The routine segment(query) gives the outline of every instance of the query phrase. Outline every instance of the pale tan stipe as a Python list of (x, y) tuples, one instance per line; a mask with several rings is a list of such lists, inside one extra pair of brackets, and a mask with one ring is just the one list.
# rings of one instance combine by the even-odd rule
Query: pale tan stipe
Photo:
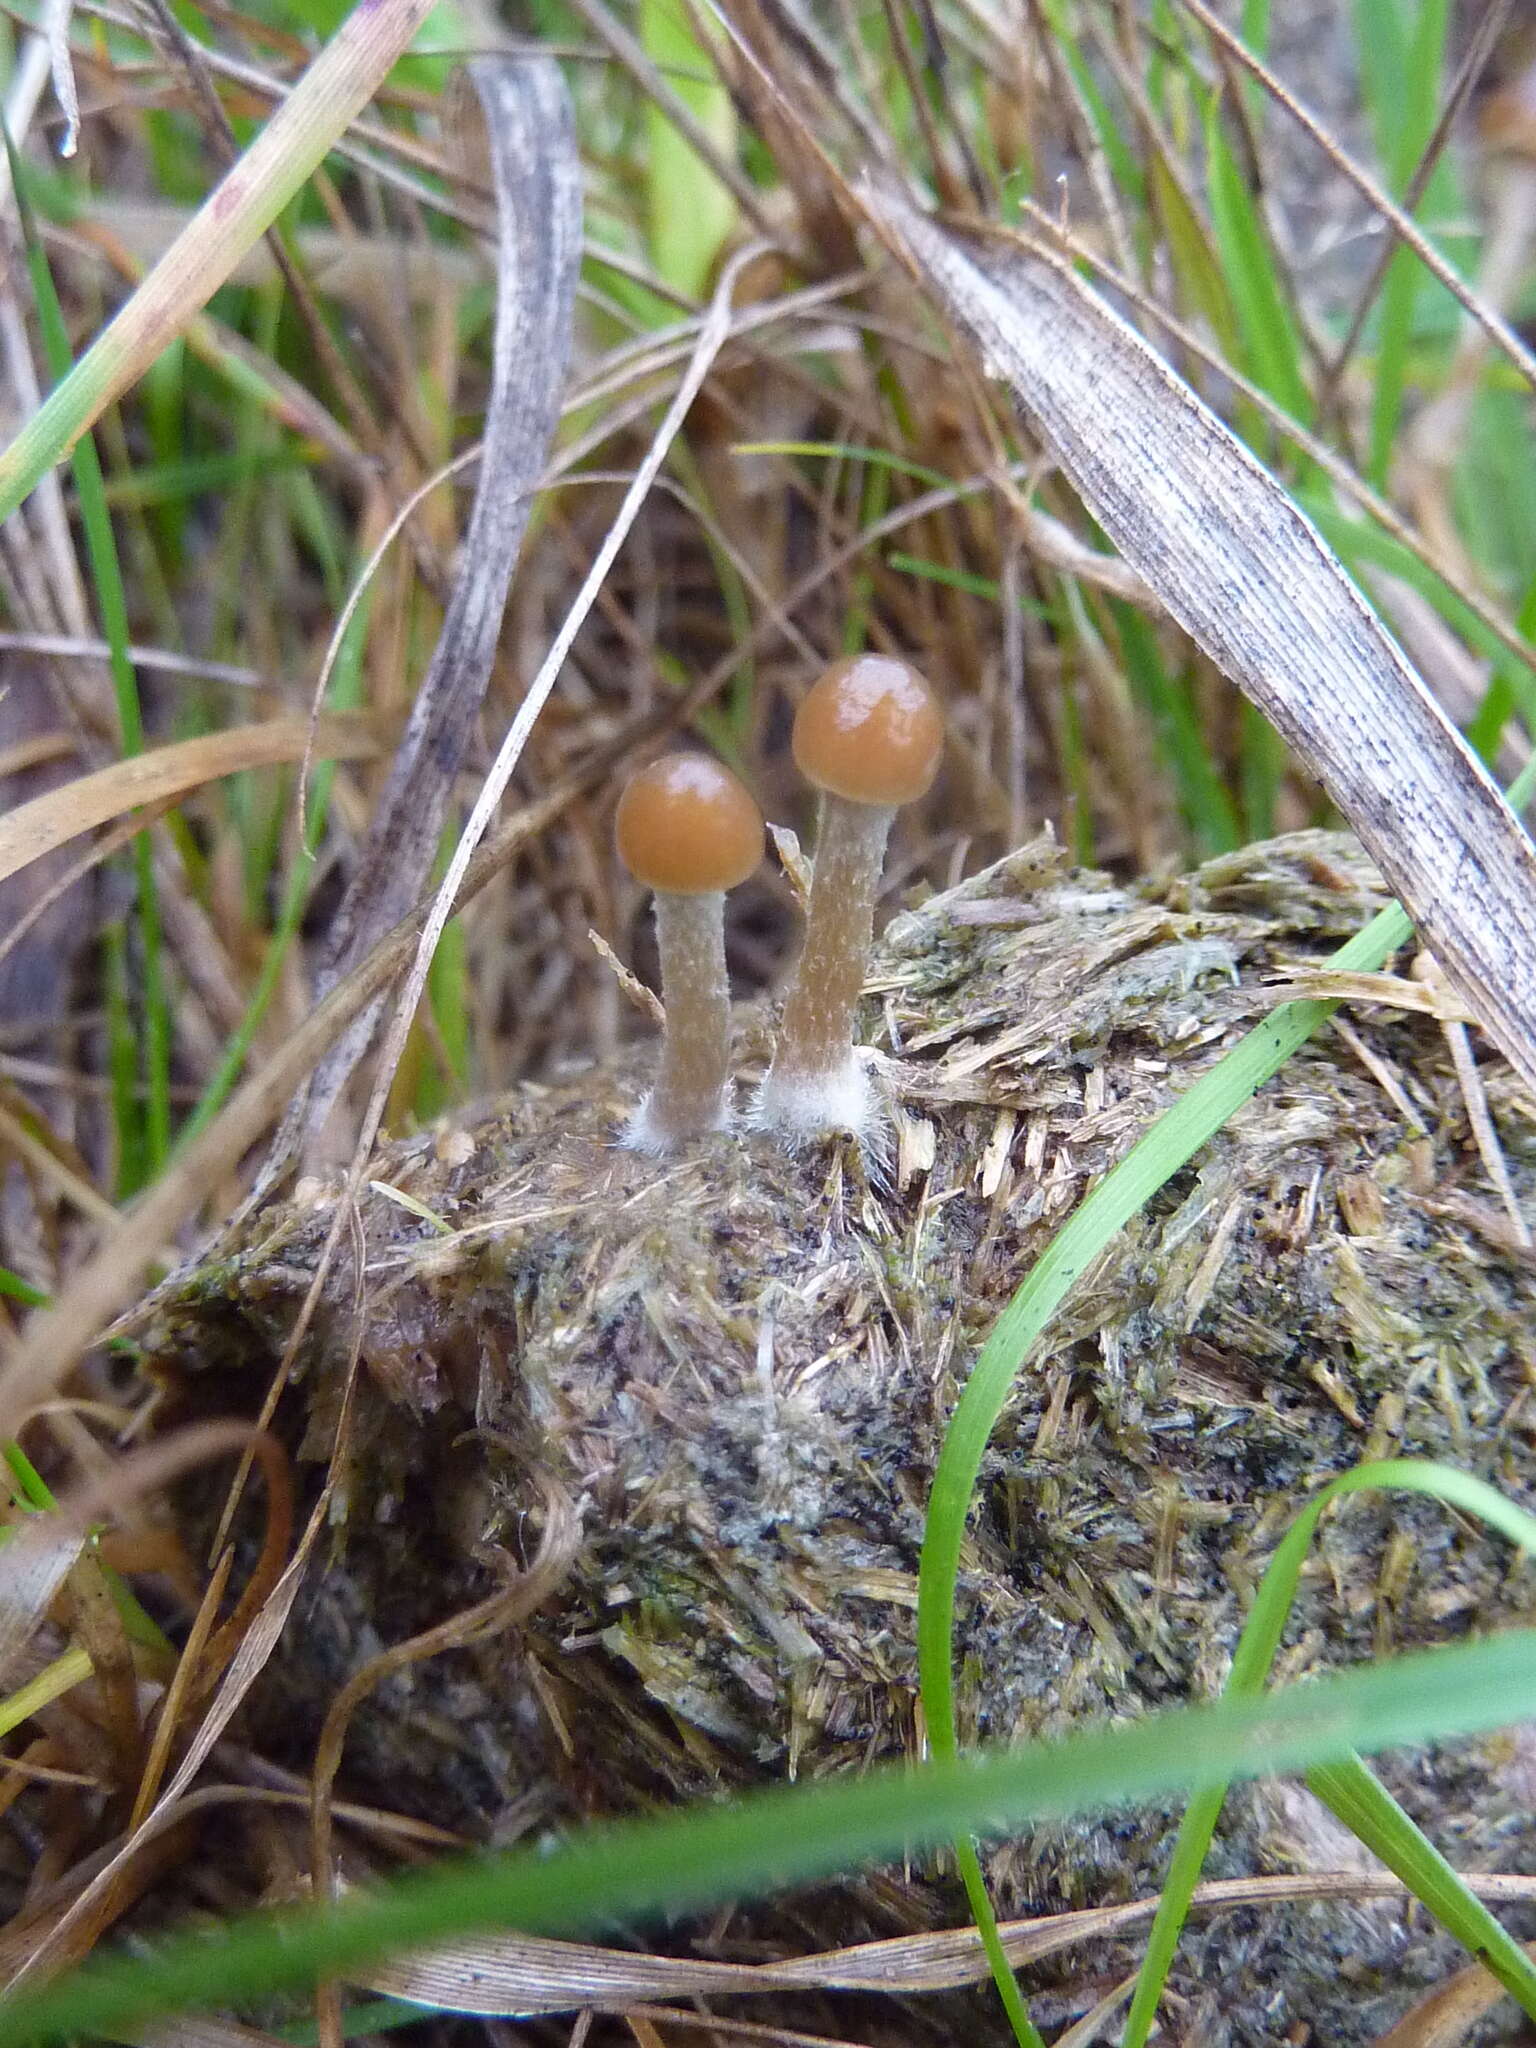
[(666, 1027), (658, 1079), (626, 1131), (626, 1142), (636, 1150), (664, 1152), (685, 1139), (725, 1128), (730, 1120), (726, 1093), (729, 1077), (729, 1000), (723, 937), (723, 893), (656, 895), (655, 907), (666, 1008)]
[(783, 1015), (778, 1048), (759, 1106), (763, 1119), (808, 1127), (836, 1125), (850, 1115), (857, 1130), (865, 1108), (866, 1084), (852, 1045), (853, 1024), (872, 937), (874, 907), (894, 807), (857, 804), (822, 798), (805, 945)]
[(799, 708), (793, 732), (794, 757), (803, 775), (823, 792), (804, 947), (787, 1000), (774, 1059), (754, 1107), (754, 1122), (796, 1140), (841, 1128), (866, 1141), (876, 1120), (864, 1062), (852, 1043), (855, 1009), (862, 988), (886, 843), (896, 807), (926, 794), (938, 769), (944, 738), (943, 717), (924, 678), (904, 659), (865, 653), (835, 661), (820, 677)]
[(654, 890), (666, 1021), (658, 1081), (628, 1125), (623, 1141), (632, 1149), (663, 1155), (690, 1138), (729, 1127), (729, 993), (723, 941), (724, 892), (744, 881), (762, 859), (763, 818), (749, 793), (731, 772), (705, 754), (673, 754), (651, 764), (630, 778), (621, 798), (615, 820), (618, 853), (633, 876)]

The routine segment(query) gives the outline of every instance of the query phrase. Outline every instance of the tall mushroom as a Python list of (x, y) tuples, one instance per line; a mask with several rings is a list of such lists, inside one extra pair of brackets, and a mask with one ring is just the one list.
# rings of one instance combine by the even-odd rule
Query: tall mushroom
[(851, 1043), (854, 1012), (863, 985), (886, 843), (896, 807), (926, 794), (937, 772), (943, 744), (943, 716), (924, 678), (906, 660), (866, 654), (837, 661), (817, 681), (799, 709), (793, 732), (793, 754), (803, 774), (822, 791), (805, 944), (784, 1011), (777, 1048), (753, 1110), (756, 1124), (795, 1139), (842, 1128), (862, 1138), (869, 1130), (871, 1106), (866, 1072)]
[(656, 1082), (627, 1126), (623, 1142), (633, 1149), (663, 1156), (695, 1136), (729, 1127), (729, 994), (723, 940), (724, 892), (746, 880), (763, 855), (763, 819), (754, 800), (733, 773), (705, 755), (674, 753), (637, 772), (627, 783), (616, 812), (616, 840), (621, 860), (636, 880), (654, 891), (666, 1020), (661, 1062)]

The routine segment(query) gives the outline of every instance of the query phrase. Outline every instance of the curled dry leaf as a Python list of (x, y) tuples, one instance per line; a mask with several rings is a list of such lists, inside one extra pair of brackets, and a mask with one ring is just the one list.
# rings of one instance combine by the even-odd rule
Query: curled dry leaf
[(867, 210), (1028, 416), (1106, 533), (1192, 639), (1264, 712), (1347, 817), (1473, 1013), (1525, 1080), (1536, 1084), (1536, 852), (1501, 795), (1310, 522), (1257, 460), (1139, 336), (1043, 244), (1019, 235), (940, 223), (894, 193), (865, 184), (860, 193)]
[[(980, 1933), (967, 1927), (875, 1940), (768, 1963), (738, 1964), (647, 1954), (518, 1933), (441, 1943), (431, 1950), (375, 1967), (366, 1977), (369, 1990), (429, 2006), (486, 2016), (526, 2016), (583, 2009), (618, 2010), (643, 2002), (804, 1990), (847, 1990), (905, 1994), (951, 1989), (982, 1981), (991, 1970)], [(1402, 1899), (1407, 1888), (1392, 1876), (1315, 1870), (1299, 1874), (1208, 1881), (1196, 1888), (1190, 1907), (1194, 1916), (1293, 1901)], [(1150, 1896), (1113, 1906), (1079, 1909), (1001, 1923), (998, 1932), (1011, 1963), (1020, 1967), (1146, 1925), (1159, 1903)], [(1506, 1903), (1529, 1899), (1536, 1879), (1470, 1873), (1465, 1880), (1479, 1898)]]
[[(0, 880), (83, 833), (142, 806), (162, 802), (240, 770), (300, 761), (310, 735), (307, 720), (286, 717), (212, 732), (136, 754), (46, 792), (0, 817)], [(313, 750), (332, 759), (358, 759), (377, 752), (377, 742), (362, 721), (340, 717), (323, 720)]]

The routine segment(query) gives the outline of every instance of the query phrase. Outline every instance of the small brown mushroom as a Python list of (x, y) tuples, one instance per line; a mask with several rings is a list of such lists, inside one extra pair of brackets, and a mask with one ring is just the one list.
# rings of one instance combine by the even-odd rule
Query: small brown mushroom
[(667, 1154), (689, 1138), (729, 1127), (729, 994), (723, 940), (724, 892), (745, 880), (762, 860), (764, 827), (760, 810), (738, 778), (705, 755), (675, 753), (635, 773), (623, 791), (615, 818), (619, 857), (635, 879), (654, 891), (666, 1020), (661, 1063), (656, 1082), (625, 1129), (624, 1144), (646, 1153)]
[(757, 1125), (796, 1138), (841, 1129), (866, 1137), (872, 1117), (867, 1074), (851, 1043), (854, 1013), (863, 984), (886, 842), (896, 807), (926, 794), (937, 772), (943, 744), (943, 716), (924, 678), (905, 660), (869, 654), (838, 660), (814, 684), (794, 721), (793, 750), (798, 767), (822, 792), (805, 944), (784, 1011), (776, 1052), (754, 1108)]

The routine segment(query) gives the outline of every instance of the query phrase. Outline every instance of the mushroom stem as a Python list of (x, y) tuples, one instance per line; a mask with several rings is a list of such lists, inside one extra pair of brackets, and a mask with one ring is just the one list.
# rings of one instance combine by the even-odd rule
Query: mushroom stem
[(719, 891), (693, 894), (657, 892), (655, 902), (666, 1024), (658, 1079), (630, 1123), (625, 1142), (637, 1150), (664, 1154), (689, 1137), (729, 1127), (728, 1105), (730, 1008), (723, 933), (724, 895)]
[(861, 993), (873, 929), (875, 903), (895, 807), (852, 802), (827, 791), (822, 797), (804, 947), (785, 1007), (776, 1050), (757, 1105), (758, 1120), (769, 1126), (808, 1130), (842, 1127), (861, 1132), (868, 1116), (868, 1085), (852, 1044), (854, 1013)]

